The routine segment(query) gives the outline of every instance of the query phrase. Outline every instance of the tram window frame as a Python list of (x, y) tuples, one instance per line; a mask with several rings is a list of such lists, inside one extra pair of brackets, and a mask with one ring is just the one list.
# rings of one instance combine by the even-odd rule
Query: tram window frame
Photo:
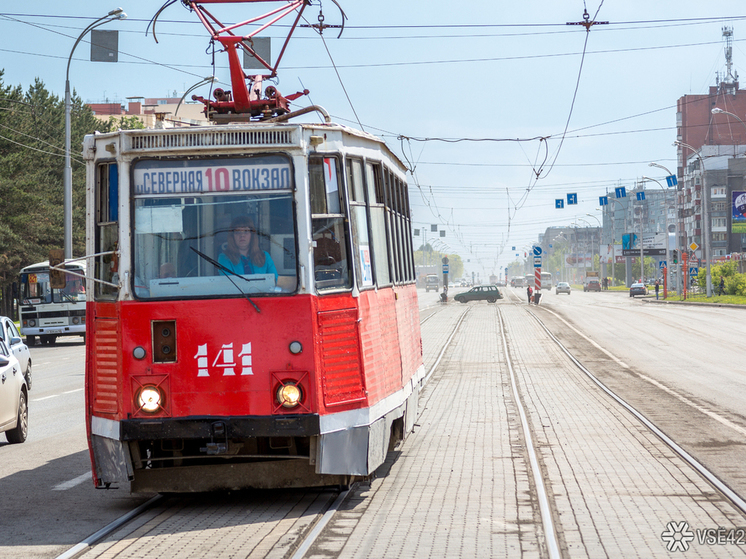
[(398, 207), (398, 202), (396, 194), (396, 186), (397, 178), (391, 170), (387, 170), (386, 175), (387, 179), (385, 187), (387, 198), (388, 206), (390, 210), (389, 216), (391, 228), (391, 239), (395, 273), (395, 283), (398, 284), (404, 283), (405, 279), (402, 263), (402, 250), (401, 231)]
[(345, 161), (345, 167), (348, 190), (351, 222), (352, 244), (357, 285), (360, 290), (375, 288), (376, 284), (372, 253), (372, 247), (366, 197), (365, 172), (363, 159), (347, 157)]
[(370, 232), (372, 236), (372, 257), (376, 283), (380, 287), (390, 286), (392, 283), (389, 258), (390, 250), (387, 240), (385, 209), (382, 184), (382, 166), (381, 162), (366, 161), (365, 171), (368, 197)]
[[(105, 254), (95, 258), (94, 277), (99, 280), (110, 283), (119, 284), (119, 221), (118, 217), (119, 203), (119, 185), (118, 164), (114, 161), (101, 161), (96, 168), (96, 187), (95, 194), (96, 212), (95, 235), (95, 254), (107, 252), (112, 254)], [(104, 283), (95, 282), (94, 296), (95, 300), (116, 300), (120, 289)]]
[(402, 180), (402, 191), (403, 211), (402, 215), (403, 221), (406, 257), (407, 261), (406, 277), (408, 282), (413, 282), (415, 279), (414, 251), (412, 238), (411, 215), (409, 200), (408, 183)]
[[(315, 289), (320, 295), (352, 290), (352, 272), (349, 240), (351, 236), (343, 196), (343, 186), (340, 157), (333, 154), (317, 154), (308, 156), (309, 210), (311, 219), (313, 251), (313, 269)], [(336, 189), (330, 187), (331, 182), (336, 182)], [(324, 178), (327, 174), (330, 179), (329, 183)]]

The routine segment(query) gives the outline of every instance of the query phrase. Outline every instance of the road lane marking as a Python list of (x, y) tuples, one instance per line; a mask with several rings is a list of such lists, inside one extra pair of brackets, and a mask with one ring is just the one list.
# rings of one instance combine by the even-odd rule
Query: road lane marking
[(88, 472), (73, 479), (63, 483), (59, 484), (52, 489), (55, 491), (61, 491), (70, 489), (87, 481), (92, 479), (91, 473)]
[(76, 393), (76, 392), (80, 392), (84, 390), (84, 388), (78, 388), (80, 389), (69, 390), (71, 391), (66, 391), (60, 394), (50, 395), (50, 396), (33, 399), (30, 401), (34, 402), (38, 402), (58, 397), (62, 395)]
[(706, 415), (726, 426), (731, 428), (744, 435), (746, 435), (746, 429), (715, 413), (701, 406), (681, 395), (655, 380), (644, 375), (640, 374), (640, 377), (662, 390)]

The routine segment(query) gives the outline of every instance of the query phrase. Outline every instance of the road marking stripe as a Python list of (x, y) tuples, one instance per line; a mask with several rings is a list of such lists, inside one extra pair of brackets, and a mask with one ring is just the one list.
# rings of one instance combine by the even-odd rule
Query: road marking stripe
[(91, 473), (88, 472), (73, 479), (63, 483), (59, 484), (52, 489), (55, 491), (61, 491), (70, 489), (87, 481), (92, 479)]
[(71, 391), (66, 391), (60, 394), (50, 395), (52, 396), (43, 397), (30, 400), (33, 402), (38, 402), (58, 397), (61, 395), (70, 394), (82, 391), (85, 389), (83, 388), (78, 388), (80, 389), (69, 390)]

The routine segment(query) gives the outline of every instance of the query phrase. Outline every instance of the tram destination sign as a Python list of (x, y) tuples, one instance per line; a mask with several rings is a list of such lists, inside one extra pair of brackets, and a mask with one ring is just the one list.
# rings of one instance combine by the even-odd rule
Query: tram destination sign
[(282, 157), (258, 157), (254, 158), (195, 160), (141, 160), (135, 164), (133, 174), (135, 196), (163, 196), (252, 192), (287, 190), (292, 189), (292, 176), (290, 162)]

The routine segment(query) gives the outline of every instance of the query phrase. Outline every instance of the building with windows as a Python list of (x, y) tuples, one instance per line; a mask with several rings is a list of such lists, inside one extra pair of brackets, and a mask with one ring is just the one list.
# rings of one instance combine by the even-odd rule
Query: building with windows
[[(732, 69), (732, 28), (724, 27), (726, 71), (716, 76), (716, 85), (711, 87), (707, 95), (686, 95), (677, 100), (677, 140), (691, 148), (680, 144), (677, 153), (677, 173), (679, 185), (677, 195), (677, 245), (681, 250), (695, 242), (699, 247), (696, 258), (702, 258), (707, 234), (709, 230), (713, 261), (734, 253), (746, 253), (746, 232), (740, 231), (735, 200), (739, 192), (746, 192), (744, 173), (746, 160), (746, 91), (739, 88), (738, 75)], [(704, 203), (708, 197), (709, 224), (704, 221)], [(734, 217), (737, 224), (734, 231)]]

